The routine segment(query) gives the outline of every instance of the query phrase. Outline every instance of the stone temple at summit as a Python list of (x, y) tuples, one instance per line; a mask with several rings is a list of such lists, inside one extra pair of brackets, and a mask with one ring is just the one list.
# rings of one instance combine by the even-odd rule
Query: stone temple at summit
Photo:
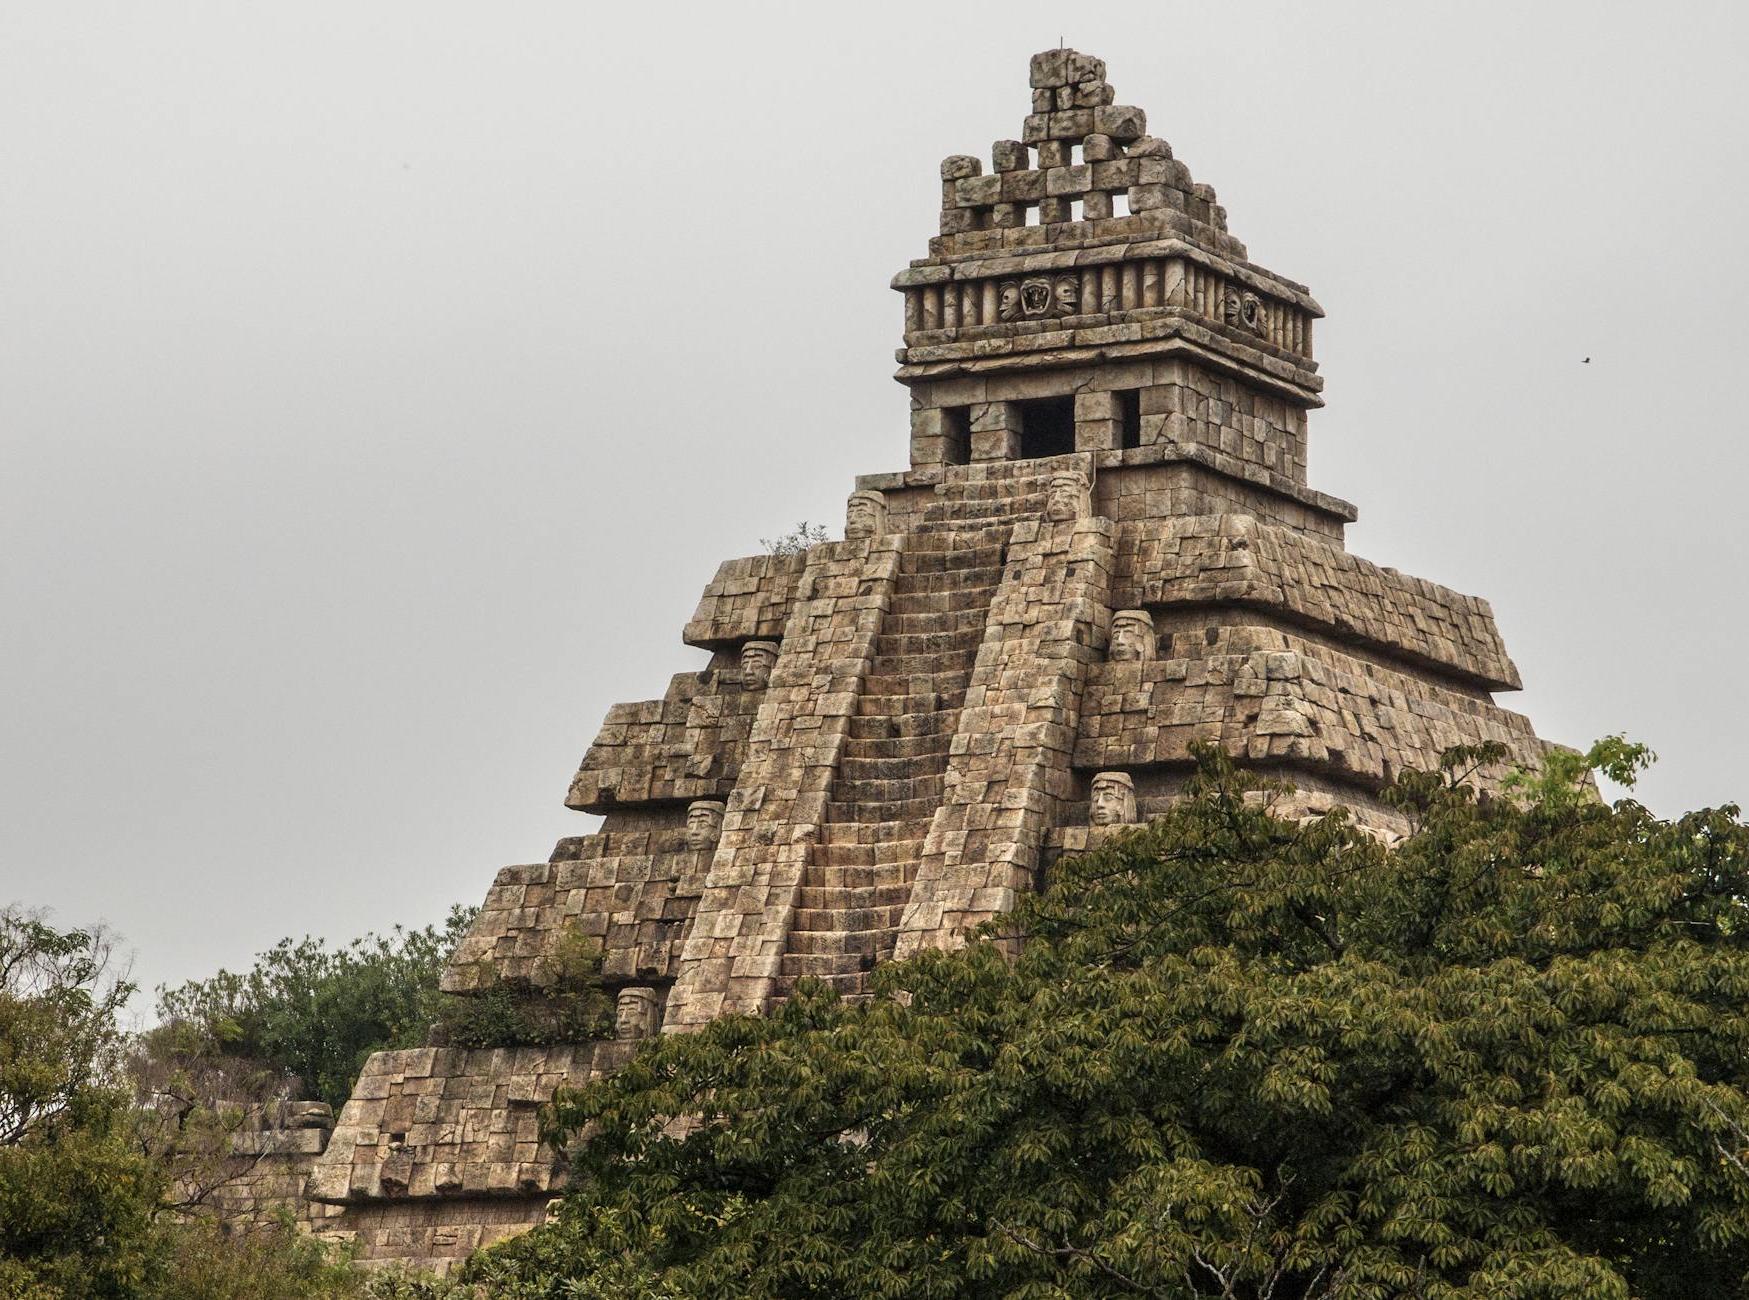
[(1381, 836), (1405, 829), (1378, 791), (1402, 769), (1434, 767), (1447, 746), (1499, 741), (1516, 762), (1535, 763), (1548, 747), (1492, 694), (1520, 686), (1486, 602), (1354, 557), (1343, 545), (1354, 507), (1307, 484), (1308, 414), (1323, 403), (1312, 338), (1321, 310), (1306, 288), (1252, 262), (1217, 199), (1134, 108), (1117, 103), (1102, 60), (1061, 48), (1032, 57), (1030, 107), (1017, 138), (940, 163), (940, 231), (892, 283), (904, 306), (897, 374), (909, 404), (909, 465), (856, 479), (841, 540), (720, 563), (680, 637), (711, 656), (648, 699), (612, 707), (569, 786), (568, 806), (602, 817), (598, 831), (559, 841), (549, 861), (501, 869), (444, 980), (454, 994), (540, 985), (558, 944), (575, 935), (598, 941), (619, 1013), (613, 1039), (488, 1050), (435, 1046), (372, 1056), (327, 1141), (302, 1139), (308, 1221), (357, 1240), (362, 1258), (441, 1267), (539, 1220), (564, 1178), (563, 1157), (539, 1142), (538, 1110), (556, 1088), (616, 1068), (650, 1034), (687, 1031), (723, 1014), (766, 1012), (809, 977), (860, 996), (876, 963), (960, 942), (971, 927), (1004, 913), (1101, 827), (1149, 819), (1181, 791), (1196, 742), (1213, 743), (1293, 783), (1292, 813), (1343, 807)]

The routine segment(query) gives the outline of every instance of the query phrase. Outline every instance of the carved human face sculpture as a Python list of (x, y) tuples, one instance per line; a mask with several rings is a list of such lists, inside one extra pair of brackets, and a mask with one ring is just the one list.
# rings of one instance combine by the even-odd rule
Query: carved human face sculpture
[(771, 642), (756, 641), (747, 643), (742, 647), (740, 665), (743, 688), (750, 690), (764, 690), (768, 684), (777, 656), (777, 646)]
[(999, 284), (998, 315), (1001, 320), (1006, 321), (1017, 319), (1020, 315), (1021, 307), (1020, 287), (1017, 281), (1006, 281)]
[(1089, 488), (1086, 479), (1078, 473), (1060, 473), (1052, 476), (1048, 487), (1045, 512), (1047, 520), (1054, 523), (1073, 521), (1087, 513)]
[(1242, 302), (1238, 290), (1228, 289), (1222, 294), (1222, 318), (1227, 325), (1238, 327), (1241, 323)]
[(1079, 307), (1080, 286), (1078, 280), (1070, 275), (1057, 278), (1053, 287), (1055, 310), (1058, 315), (1069, 316), (1076, 314)]
[(850, 496), (847, 505), (845, 536), (848, 541), (877, 537), (884, 531), (885, 519), (885, 500), (883, 495), (876, 491), (859, 491)]
[(724, 804), (716, 801), (695, 801), (688, 808), (685, 826), (685, 843), (688, 850), (698, 852), (714, 849), (720, 836), (724, 813)]
[(1246, 292), (1241, 296), (1239, 308), (1239, 321), (1245, 328), (1262, 335), (1265, 325), (1261, 300), (1255, 293)]
[(1090, 822), (1097, 827), (1103, 827), (1133, 824), (1137, 817), (1133, 783), (1128, 774), (1117, 772), (1101, 772), (1094, 778), (1091, 789)]
[(654, 990), (640, 987), (622, 988), (616, 1000), (615, 1037), (620, 1040), (639, 1040), (650, 1037), (654, 1033), (657, 1002)]
[(1110, 662), (1137, 662), (1152, 659), (1154, 650), (1154, 636), (1151, 616), (1141, 610), (1124, 610), (1114, 616), (1108, 655)]

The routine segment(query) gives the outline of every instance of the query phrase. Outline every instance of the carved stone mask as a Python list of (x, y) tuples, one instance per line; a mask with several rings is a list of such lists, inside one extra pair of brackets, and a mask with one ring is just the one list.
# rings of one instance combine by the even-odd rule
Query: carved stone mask
[(713, 849), (719, 840), (726, 805), (717, 801), (702, 800), (693, 802), (688, 808), (685, 825), (685, 843), (688, 850), (697, 852)]
[(1247, 292), (1241, 297), (1240, 318), (1244, 326), (1260, 334), (1264, 333), (1265, 325), (1261, 299), (1254, 293)]
[(847, 540), (865, 539), (880, 536), (885, 530), (886, 505), (884, 495), (876, 490), (854, 492), (847, 501), (845, 536)]
[(1085, 477), (1078, 472), (1057, 473), (1051, 477), (1047, 493), (1045, 514), (1048, 521), (1055, 523), (1068, 522), (1081, 518), (1090, 512), (1089, 486)]
[(998, 310), (999, 318), (1004, 321), (1016, 320), (1020, 315), (1021, 290), (1017, 281), (1003, 281), (999, 287)]
[(1132, 778), (1125, 772), (1101, 772), (1094, 777), (1091, 788), (1090, 821), (1095, 826), (1101, 827), (1134, 824), (1137, 819), (1136, 805)]
[(1034, 317), (1045, 315), (1050, 308), (1053, 300), (1053, 294), (1051, 282), (1045, 279), (1028, 279), (1021, 284), (1020, 291), (1022, 309), (1027, 316)]
[(1063, 276), (1055, 280), (1053, 289), (1056, 313), (1062, 316), (1070, 316), (1076, 314), (1079, 309), (1080, 295), (1080, 284), (1074, 276)]
[(1111, 662), (1137, 662), (1153, 659), (1155, 642), (1152, 618), (1145, 610), (1124, 610), (1114, 614), (1108, 657)]
[(659, 1008), (655, 991), (645, 987), (628, 987), (621, 990), (616, 998), (615, 1038), (621, 1040), (642, 1040), (655, 1034)]
[(741, 649), (740, 664), (743, 688), (750, 690), (764, 690), (768, 684), (777, 658), (777, 645), (773, 642), (753, 641), (745, 644)]
[(1236, 327), (1241, 324), (1242, 308), (1242, 302), (1239, 292), (1233, 289), (1227, 289), (1222, 296), (1222, 318), (1227, 325)]

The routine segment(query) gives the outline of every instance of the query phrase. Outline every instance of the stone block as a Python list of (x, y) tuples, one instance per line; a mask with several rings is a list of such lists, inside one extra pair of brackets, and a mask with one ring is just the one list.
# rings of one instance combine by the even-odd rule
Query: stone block
[(940, 173), (942, 181), (955, 181), (982, 175), (982, 161), (978, 157), (970, 155), (953, 155), (941, 160)]
[(1103, 82), (1106, 78), (1106, 65), (1103, 59), (1068, 50), (1063, 71), (1065, 83), (1078, 84)]
[(1083, 142), (1083, 159), (1088, 162), (1099, 162), (1110, 161), (1123, 156), (1123, 149), (1110, 136), (1095, 133), (1087, 136)]
[(1031, 55), (1029, 74), (1030, 85), (1034, 88), (1052, 88), (1068, 84), (1070, 80), (1068, 73), (1069, 51), (1060, 48)]
[(1072, 155), (1073, 151), (1071, 142), (1060, 140), (1048, 140), (1038, 145), (1038, 168), (1042, 171), (1069, 165), (1073, 160)]
[(1091, 167), (1085, 163), (1076, 165), (1052, 168), (1045, 172), (1045, 191), (1047, 196), (1072, 196), (1084, 193), (1091, 187)]
[(1089, 129), (1125, 142), (1141, 138), (1146, 132), (1146, 116), (1142, 109), (1131, 106), (1107, 105), (1091, 110), (1092, 124)]
[(1002, 176), (992, 174), (959, 180), (954, 183), (956, 204), (963, 206), (978, 206), (992, 204), (1000, 200)]
[(1028, 146), (1024, 143), (1016, 140), (999, 140), (992, 144), (992, 158), (995, 172), (1002, 173), (1023, 170), (1030, 166)]
[[(1048, 129), (1049, 138), (1063, 140), (1080, 140), (1095, 130), (1096, 114), (1111, 112), (1109, 108), (1095, 109), (1080, 109), (1054, 112), (1049, 116)], [(1121, 139), (1130, 138), (1108, 128), (1105, 133)]]

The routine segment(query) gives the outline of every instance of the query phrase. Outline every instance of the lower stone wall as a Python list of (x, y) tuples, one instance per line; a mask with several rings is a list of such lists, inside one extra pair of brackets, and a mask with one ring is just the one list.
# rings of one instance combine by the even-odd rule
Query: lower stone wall
[(374, 1269), (403, 1264), (444, 1276), (459, 1266), (474, 1250), (491, 1245), (538, 1225), (545, 1218), (548, 1196), (533, 1198), (469, 1199), (370, 1204), (348, 1207), (324, 1236), (354, 1244), (360, 1264)]

